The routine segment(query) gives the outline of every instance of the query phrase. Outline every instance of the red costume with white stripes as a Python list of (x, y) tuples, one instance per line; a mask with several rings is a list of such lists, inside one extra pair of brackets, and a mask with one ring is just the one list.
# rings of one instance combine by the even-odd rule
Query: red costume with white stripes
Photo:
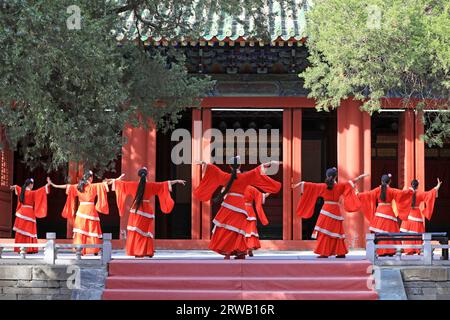
[[(429, 220), (431, 219), (433, 212), (436, 196), (437, 198), (437, 191), (434, 187), (432, 190), (425, 192), (420, 191), (416, 191), (416, 199), (415, 206), (410, 208), (409, 214), (407, 219), (403, 220), (400, 229), (401, 232), (419, 233), (425, 233), (425, 218)], [(420, 254), (421, 249), (405, 249), (404, 252), (411, 254), (415, 253)], [(416, 244), (421, 245), (423, 241), (404, 241), (403, 244)], [(420, 206), (422, 203), (423, 210), (421, 210)]]
[[(49, 192), (47, 185), (36, 190), (25, 190), (24, 200), (23, 204), (18, 200), (16, 211), (16, 217), (13, 229), (15, 232), (15, 243), (37, 243), (37, 235), (36, 218), (44, 218), (47, 214), (47, 195)], [(27, 253), (38, 253), (38, 248), (29, 247), (31, 248), (26, 248)], [(15, 190), (16, 195), (20, 195), (22, 188), (16, 185)], [(14, 252), (20, 252), (20, 248), (15, 248)]]
[[(145, 190), (140, 208), (131, 208), (128, 220), (126, 246), (126, 254), (132, 256), (153, 256), (154, 252), (154, 220), (155, 216), (154, 211), (150, 202), (151, 198), (155, 196), (159, 197), (160, 208), (163, 213), (169, 213), (173, 210), (174, 202), (170, 195), (171, 187), (169, 181), (164, 182), (146, 182)], [(128, 196), (135, 197), (138, 188), (139, 182), (115, 180), (113, 183), (113, 189), (116, 193), (117, 204), (119, 209), (119, 213), (122, 217), (125, 210), (125, 202)]]
[(257, 249), (261, 247), (259, 238), (259, 234), (257, 228), (257, 216), (263, 225), (268, 225), (268, 220), (263, 209), (263, 205), (265, 201), (265, 194), (260, 191), (252, 186), (248, 186), (244, 192), (244, 199), (246, 208), (248, 215), (248, 222), (246, 230), (246, 235), (247, 245), (248, 249), (253, 250)]
[[(237, 173), (237, 177), (223, 201), (220, 208), (213, 221), (214, 225), (212, 237), (208, 248), (222, 255), (245, 255), (248, 249), (246, 240), (247, 232), (246, 232), (249, 221), (249, 216), (245, 204), (244, 193), (247, 186), (252, 185), (259, 188), (265, 192), (272, 193), (276, 193), (281, 189), (281, 184), (267, 176), (262, 171), (262, 166), (259, 166), (254, 169), (243, 173)], [(194, 196), (201, 201), (206, 201), (210, 200), (215, 190), (220, 186), (225, 186), (229, 180), (231, 175), (223, 171), (213, 164), (208, 164), (205, 171), (205, 174), (201, 182), (194, 192)]]
[[(411, 204), (411, 190), (400, 190), (386, 186), (386, 196), (385, 200), (380, 200), (381, 190), (381, 185), (373, 190), (359, 193), (358, 195), (361, 201), (361, 210), (370, 223), (369, 231), (376, 233), (396, 233), (400, 232), (398, 221), (393, 208), (393, 203), (395, 200), (395, 205), (397, 209), (400, 219), (404, 220), (408, 215)], [(396, 250), (394, 249), (377, 249), (377, 255), (395, 254)], [(382, 241), (378, 244), (401, 244), (400, 241)]]
[[(98, 212), (105, 214), (109, 214), (109, 210), (107, 198), (108, 187), (106, 183), (89, 183), (84, 187), (84, 192), (80, 192), (77, 188), (77, 185), (68, 185), (66, 189), (67, 198), (65, 206), (63, 210), (62, 217), (70, 219), (74, 219), (73, 234), (74, 244), (102, 244), (102, 234)], [(82, 250), (82, 254), (95, 254), (99, 252), (100, 248), (86, 248)], [(79, 205), (77, 212), (75, 213), (76, 196), (78, 197)]]
[(318, 242), (314, 252), (322, 256), (333, 256), (331, 255), (341, 256), (347, 254), (348, 250), (345, 243), (345, 232), (343, 226), (344, 219), (341, 214), (339, 201), (342, 195), (344, 202), (344, 207), (347, 212), (353, 212), (358, 211), (360, 204), (359, 200), (356, 195), (354, 189), (354, 184), (351, 180), (345, 183), (336, 183), (330, 191), (325, 183), (317, 183), (303, 182), (303, 193), (297, 207), (297, 215), (306, 219), (311, 218), (314, 212), (315, 205), (318, 197), (324, 198), (324, 204), (321, 210), (313, 233), (312, 238), (317, 238)]

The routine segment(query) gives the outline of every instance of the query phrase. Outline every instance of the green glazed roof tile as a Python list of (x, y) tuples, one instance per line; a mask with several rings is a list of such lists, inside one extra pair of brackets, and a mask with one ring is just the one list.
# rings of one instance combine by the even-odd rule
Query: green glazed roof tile
[[(305, 13), (312, 4), (310, 0), (266, 0), (266, 5), (262, 8), (263, 12), (271, 17), (268, 24), (268, 31), (270, 35), (270, 41), (274, 41), (280, 39), (285, 41), (294, 39), (299, 41), (306, 36), (306, 22)], [(209, 41), (214, 38), (220, 41), (228, 39), (234, 41), (240, 38), (246, 40), (251, 38), (257, 40), (263, 40), (255, 36), (254, 28), (255, 24), (252, 18), (243, 12), (238, 16), (239, 20), (235, 17), (218, 13), (213, 8), (205, 9), (194, 3), (192, 10), (193, 14), (188, 23), (194, 24), (200, 19), (207, 19), (206, 27), (202, 36), (204, 40)], [(121, 14), (124, 21), (124, 27), (117, 34), (117, 39), (123, 38), (136, 39), (138, 35), (134, 21), (134, 14), (130, 13), (127, 15)], [(158, 37), (152, 36), (150, 30), (146, 29), (140, 22), (141, 39), (151, 39), (154, 41), (161, 41), (163, 37)], [(143, 12), (144, 19), (151, 20), (148, 10)]]

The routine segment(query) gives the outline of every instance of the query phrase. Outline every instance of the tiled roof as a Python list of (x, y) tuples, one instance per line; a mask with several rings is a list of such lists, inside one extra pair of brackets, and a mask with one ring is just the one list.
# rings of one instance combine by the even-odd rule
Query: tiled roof
[[(268, 33), (270, 37), (266, 42), (285, 41), (294, 42), (298, 42), (306, 37), (306, 22), (305, 13), (311, 5), (311, 0), (266, 0), (266, 4), (262, 10), (269, 17), (273, 18), (269, 19), (268, 28)], [(206, 28), (201, 37), (195, 41), (191, 39), (183, 39), (181, 34), (178, 41), (184, 44), (195, 44), (199, 42), (204, 44), (214, 42), (245, 42), (250, 41), (262, 42), (261, 37), (255, 36), (254, 21), (246, 16), (244, 11), (238, 18), (232, 16), (221, 14), (210, 8), (202, 13), (196, 13), (207, 18)], [(134, 13), (129, 13), (126, 15), (121, 14), (124, 20), (124, 28), (118, 32), (117, 38), (120, 42), (125, 39), (132, 40), (136, 39), (138, 35), (135, 22)], [(169, 39), (161, 37), (152, 37), (148, 29), (140, 22), (139, 27), (142, 40), (148, 44), (152, 43), (168, 45), (174, 39)], [(195, 17), (193, 17), (190, 22), (195, 24)]]

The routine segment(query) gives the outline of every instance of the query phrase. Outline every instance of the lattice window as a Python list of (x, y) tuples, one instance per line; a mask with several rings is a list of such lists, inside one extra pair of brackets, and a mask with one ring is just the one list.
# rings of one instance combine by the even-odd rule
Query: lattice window
[(2, 150), (1, 152), (0, 150), (0, 186), (5, 187), (9, 186), (9, 175), (8, 156), (6, 152)]

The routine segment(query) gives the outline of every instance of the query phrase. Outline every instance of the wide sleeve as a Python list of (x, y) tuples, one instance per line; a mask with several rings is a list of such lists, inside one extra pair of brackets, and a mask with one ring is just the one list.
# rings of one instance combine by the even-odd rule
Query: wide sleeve
[(393, 203), (393, 207), (395, 207), (399, 218), (403, 221), (408, 219), (412, 204), (412, 193), (413, 191), (409, 189), (403, 190), (396, 189), (394, 188), (390, 188), (391, 192), (393, 192), (393, 201), (396, 203)]
[(345, 201), (343, 202), (345, 211), (350, 212), (356, 212), (360, 210), (361, 206), (361, 202), (357, 195), (355, 191), (355, 185), (353, 181), (349, 180), (348, 182), (344, 183), (343, 200)]
[(31, 192), (35, 193), (34, 194), (34, 208), (35, 216), (38, 218), (45, 218), (47, 215), (47, 194), (49, 193), (49, 189), (48, 186), (45, 186)]
[(423, 192), (423, 201), (425, 205), (425, 207), (422, 213), (430, 221), (433, 213), (435, 201), (437, 194), (437, 190), (434, 188), (429, 191), (425, 192)]
[(318, 198), (326, 186), (322, 183), (317, 183), (303, 182), (303, 193), (297, 206), (296, 213), (299, 217), (306, 219), (311, 218), (314, 213), (315, 206)]
[(212, 196), (216, 189), (220, 186), (224, 186), (230, 178), (230, 174), (224, 172), (216, 166), (212, 164), (207, 164), (205, 171), (205, 174), (200, 183), (198, 187), (194, 190), (193, 194), (195, 198), (199, 199), (201, 201), (206, 201), (210, 200)]
[(358, 198), (360, 201), (360, 210), (368, 221), (371, 221), (374, 216), (376, 211), (376, 207), (377, 195), (378, 188), (369, 191), (363, 192), (361, 192), (357, 194)]
[(66, 201), (65, 205), (62, 212), (62, 217), (68, 219), (73, 219), (75, 214), (75, 209), (77, 193), (77, 185), (68, 185), (66, 189), (67, 198)]
[(158, 198), (160, 206), (162, 212), (167, 214), (171, 212), (174, 206), (174, 201), (171, 196), (170, 191), (171, 193), (171, 187), (168, 180), (164, 182), (151, 182), (147, 183), (151, 188), (155, 194)]
[(16, 211), (18, 211), (20, 209), (22, 205), (19, 199), (20, 194), (22, 189), (20, 186), (16, 186), (14, 191), (15, 191), (16, 196), (18, 197), (17, 200), (17, 204)]
[(265, 197), (263, 193), (258, 190), (253, 188), (251, 192), (255, 203), (256, 212), (260, 221), (263, 225), (267, 225), (269, 222), (267, 218), (263, 208), (264, 198)]
[(128, 196), (133, 196), (136, 194), (139, 182), (135, 181), (130, 181), (114, 180), (112, 186), (112, 190), (115, 191), (116, 196), (116, 200), (120, 216), (124, 216), (126, 200)]
[(250, 177), (250, 184), (268, 193), (272, 193), (274, 194), (279, 192), (281, 188), (281, 183), (271, 178), (267, 175), (265, 173), (262, 165), (260, 165), (252, 170), (248, 172), (248, 173)]
[(97, 199), (95, 207), (97, 211), (103, 214), (108, 215), (109, 213), (109, 208), (107, 196), (108, 188), (107, 184), (102, 182), (103, 183), (96, 183), (91, 185), (95, 188)]

